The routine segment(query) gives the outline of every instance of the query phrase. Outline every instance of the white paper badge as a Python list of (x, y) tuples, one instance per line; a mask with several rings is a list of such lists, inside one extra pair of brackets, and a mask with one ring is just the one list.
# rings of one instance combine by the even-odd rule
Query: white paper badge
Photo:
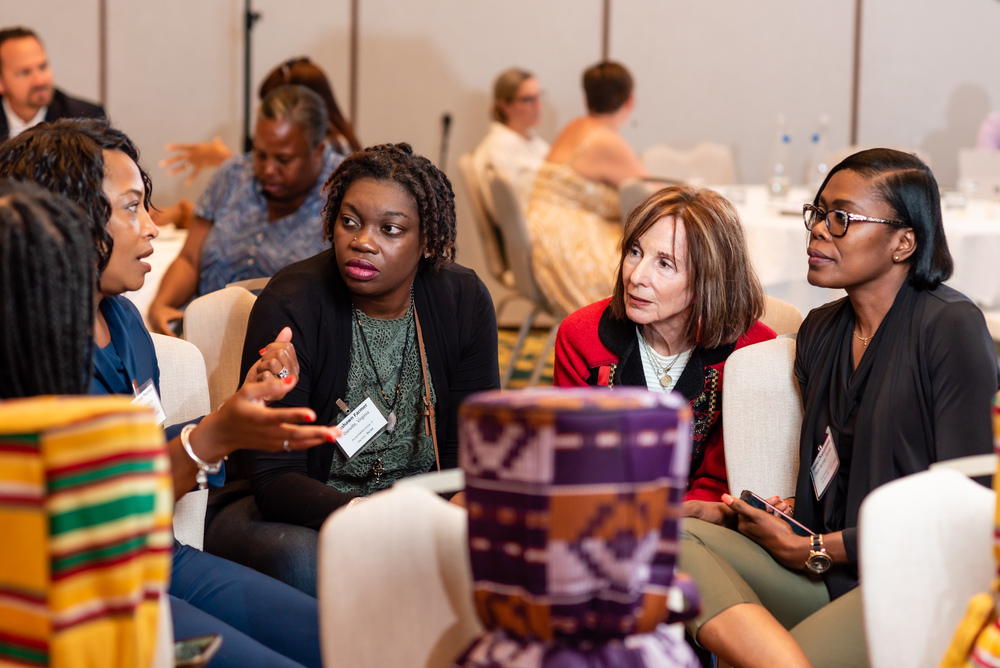
[(812, 466), (810, 472), (817, 500), (821, 499), (839, 469), (839, 456), (829, 426), (826, 431), (826, 437)]
[(134, 394), (132, 404), (138, 405), (150, 408), (153, 410), (158, 425), (162, 425), (166, 420), (166, 416), (156, 389), (151, 379), (145, 382), (141, 388), (137, 388), (133, 380)]
[(348, 458), (352, 458), (380, 434), (387, 425), (387, 420), (370, 397), (353, 409), (339, 424), (343, 434), (337, 440), (337, 444)]

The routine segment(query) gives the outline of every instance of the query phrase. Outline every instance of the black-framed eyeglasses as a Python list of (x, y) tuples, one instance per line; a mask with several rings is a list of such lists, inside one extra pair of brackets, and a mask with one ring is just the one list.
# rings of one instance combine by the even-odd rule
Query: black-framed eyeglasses
[(812, 204), (803, 204), (803, 217), (806, 229), (811, 232), (816, 224), (822, 220), (833, 237), (841, 237), (845, 235), (850, 224), (854, 222), (869, 222), (887, 224), (896, 227), (905, 228), (911, 226), (901, 221), (870, 217), (846, 212), (841, 210), (832, 210), (828, 212), (824, 212)]

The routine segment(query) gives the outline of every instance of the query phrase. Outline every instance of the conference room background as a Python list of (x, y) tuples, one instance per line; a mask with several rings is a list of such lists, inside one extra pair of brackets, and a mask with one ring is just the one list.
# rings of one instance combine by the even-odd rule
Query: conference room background
[[(849, 145), (853, 109), (858, 143), (916, 147), (927, 153), (943, 186), (955, 186), (958, 149), (972, 146), (979, 123), (991, 109), (1000, 109), (1000, 13), (998, 0), (283, 0), (254, 0), (252, 7), (263, 15), (253, 31), (252, 78), (254, 89), (270, 68), (292, 56), (308, 55), (328, 73), (340, 104), (365, 144), (405, 140), (436, 161), (440, 151), (442, 115), (452, 115), (447, 171), (455, 183), (460, 220), (458, 261), (477, 269), (492, 289), (458, 170), (458, 155), (472, 149), (487, 131), (492, 79), (501, 69), (516, 65), (536, 72), (546, 95), (539, 134), (550, 141), (564, 123), (585, 111), (579, 78), (583, 69), (606, 54), (631, 68), (637, 83), (635, 116), (622, 132), (638, 152), (659, 141), (683, 147), (702, 140), (726, 143), (736, 150), (739, 180), (763, 183), (777, 114), (786, 113), (792, 138), (793, 174), (800, 181), (819, 114), (829, 115), (831, 149)], [(0, 0), (0, 24), (32, 26), (44, 40), (59, 87), (78, 96), (103, 101), (113, 121), (136, 139), (155, 184), (155, 201), (168, 204), (181, 196), (196, 198), (208, 180), (203, 175), (189, 188), (157, 166), (166, 142), (205, 141), (219, 134), (232, 149), (241, 146), (243, 78), (243, 0)]]

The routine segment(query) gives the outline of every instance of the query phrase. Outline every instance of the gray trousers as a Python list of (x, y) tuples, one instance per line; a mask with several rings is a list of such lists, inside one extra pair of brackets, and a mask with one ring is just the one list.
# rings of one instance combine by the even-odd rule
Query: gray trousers
[(859, 587), (832, 602), (822, 579), (782, 567), (759, 545), (735, 531), (692, 518), (684, 518), (681, 525), (680, 570), (690, 575), (698, 586), (702, 608), (701, 614), (686, 625), (693, 638), (705, 622), (732, 606), (742, 603), (755, 603), (764, 607), (792, 634), (815, 668), (854, 668), (868, 665)]

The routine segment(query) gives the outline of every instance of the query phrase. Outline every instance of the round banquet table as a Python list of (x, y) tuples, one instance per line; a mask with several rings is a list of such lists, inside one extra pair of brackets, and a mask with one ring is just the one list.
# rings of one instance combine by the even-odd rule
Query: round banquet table
[[(802, 204), (812, 201), (812, 193), (803, 188), (792, 188), (785, 200), (771, 201), (765, 185), (741, 185), (714, 188), (737, 206), (745, 228), (752, 258), (766, 293), (795, 305), (805, 314), (811, 309), (844, 296), (844, 291), (813, 287), (807, 283), (807, 232), (802, 221)], [(947, 284), (963, 293), (984, 309), (1000, 309), (1000, 272), (996, 269), (1000, 261), (1000, 201), (970, 200), (962, 206), (945, 207), (943, 211), (946, 236), (955, 265), (954, 274)]]

